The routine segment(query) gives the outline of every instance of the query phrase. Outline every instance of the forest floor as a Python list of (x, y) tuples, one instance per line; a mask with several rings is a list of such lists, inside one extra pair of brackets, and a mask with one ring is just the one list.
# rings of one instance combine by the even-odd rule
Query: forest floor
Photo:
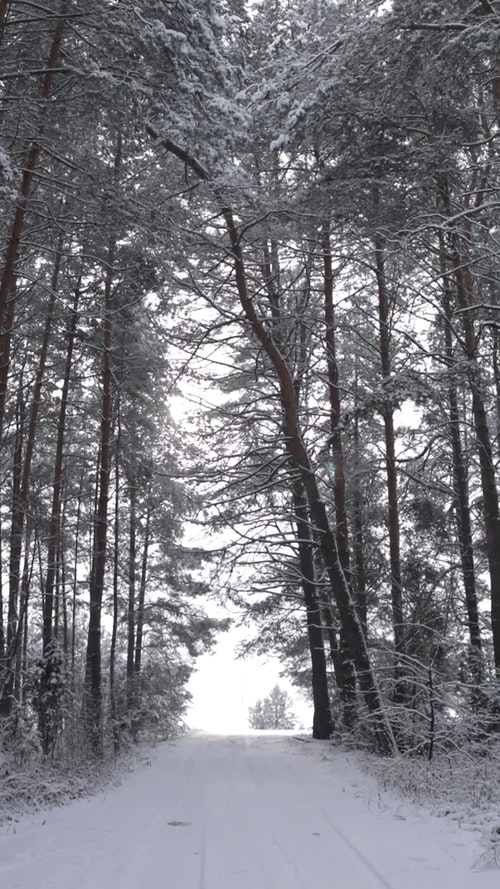
[(494, 823), (473, 831), (454, 818), (436, 816), (390, 791), (381, 791), (380, 782), (360, 768), (358, 755), (288, 733), (269, 733), (228, 736), (194, 734), (157, 746), (116, 786), (109, 786), (97, 795), (3, 823), (0, 829), (0, 887), (9, 889), (199, 889), (351, 889), (498, 889), (500, 878), (500, 842)]

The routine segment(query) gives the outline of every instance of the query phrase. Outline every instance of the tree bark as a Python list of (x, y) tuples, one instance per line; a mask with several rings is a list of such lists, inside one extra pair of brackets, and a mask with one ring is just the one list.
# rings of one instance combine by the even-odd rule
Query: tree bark
[(50, 106), (49, 100), (52, 90), (55, 75), (54, 71), (60, 52), (69, 6), (69, 0), (63, 0), (53, 33), (51, 45), (46, 65), (46, 71), (41, 81), (40, 94), (42, 102), (37, 131), (37, 137), (30, 145), (24, 162), (18, 203), (11, 226), (5, 253), (3, 270), (0, 280), (0, 442), (3, 435), (3, 428), (10, 361), (11, 338), (15, 313), (15, 293), (18, 261), (26, 214), (29, 206), (34, 174), (42, 151), (41, 142), (44, 132), (45, 122)]
[[(455, 511), (466, 607), (468, 619), (469, 640), (471, 649), (471, 667), (474, 680), (478, 686), (484, 679), (484, 669), (476, 583), (476, 576), (468, 488), (468, 475), (466, 461), (463, 451), (460, 429), (460, 419), (456, 386), (451, 377), (447, 389), (448, 399), (449, 425), (452, 453), (453, 477), (453, 485), (455, 497)], [(440, 268), (443, 284), (444, 353), (448, 367), (452, 370), (455, 364), (452, 322), (452, 286), (446, 265), (446, 259), (443, 236), (441, 231), (439, 235), (440, 259)]]
[(347, 578), (350, 574), (350, 560), (346, 494), (345, 465), (340, 425), (341, 415), (341, 403), (338, 366), (336, 350), (335, 321), (335, 314), (333, 294), (333, 269), (329, 230), (325, 225), (322, 239), (323, 265), (324, 316), (325, 322), (325, 345), (330, 413), (330, 434), (331, 449), (334, 471), (334, 495), (337, 544), (342, 567)]
[[(47, 567), (45, 580), (42, 610), (43, 614), (42, 645), (44, 670), (40, 680), (41, 691), (42, 695), (50, 692), (54, 661), (51, 657), (57, 645), (59, 609), (58, 588), (61, 580), (60, 576), (63, 557), (61, 539), (61, 512), (64, 472), (63, 459), (70, 380), (73, 362), (73, 356), (81, 278), (75, 289), (74, 298), (67, 330), (68, 335), (66, 356), (57, 427), (52, 489), (52, 498), (47, 547)], [(63, 649), (67, 655), (67, 615), (64, 584), (63, 587), (63, 612), (64, 634)], [(46, 738), (47, 751), (52, 749), (52, 740), (49, 726), (40, 725), (40, 735)], [(40, 719), (44, 720), (44, 714), (41, 710)]]
[(147, 580), (149, 553), (151, 538), (151, 514), (152, 510), (151, 495), (151, 486), (149, 483), (147, 494), (146, 517), (146, 524), (145, 528), (141, 568), (141, 573), (137, 606), (136, 637), (135, 646), (134, 669), (136, 674), (140, 674), (142, 663), (142, 657), (144, 630), (144, 621), (145, 599)]
[(63, 383), (61, 394), (57, 429), (53, 479), (51, 513), (47, 546), (47, 570), (45, 584), (43, 615), (43, 651), (46, 656), (54, 636), (53, 629), (54, 588), (56, 577), (58, 560), (57, 556), (60, 534), (62, 489), (63, 481), (63, 459), (70, 380), (73, 362), (73, 357), (81, 279), (80, 278), (75, 289), (68, 329), (67, 347)]
[(134, 684), (135, 672), (134, 668), (136, 623), (136, 571), (137, 549), (137, 493), (136, 480), (132, 476), (129, 480), (129, 550), (127, 628), (127, 656), (126, 665), (127, 687), (127, 705), (130, 710), (134, 702)]
[(0, 0), (0, 46), (3, 41), (4, 31), (11, 3), (11, 0)]
[(80, 542), (83, 493), (82, 489), (83, 487), (84, 472), (82, 469), (80, 480), (77, 505), (75, 535), (73, 557), (73, 577), (72, 600), (72, 619), (71, 642), (71, 673), (73, 688), (75, 681), (76, 647), (76, 624), (77, 604), (78, 582), (78, 569), (80, 558)]
[[(406, 647), (406, 632), (404, 622), (401, 570), (400, 528), (394, 421), (392, 404), (386, 403), (383, 408), (387, 489), (391, 595), (395, 656), (394, 679), (394, 703), (403, 703), (405, 698), (404, 681), (404, 667), (403, 663)], [(379, 343), (381, 364), (382, 384), (389, 381), (392, 369), (391, 348), (390, 303), (386, 274), (386, 256), (384, 239), (379, 234), (374, 238), (375, 267), (378, 295), (379, 319)], [(378, 208), (378, 194), (374, 202)]]
[[(486, 548), (489, 568), (491, 599), (491, 616), (494, 662), (497, 678), (500, 678), (500, 512), (495, 467), (483, 391), (483, 383), (478, 358), (478, 353), (473, 314), (475, 306), (474, 295), (474, 285), (468, 253), (472, 244), (472, 232), (465, 222), (466, 231), (465, 235), (453, 230), (450, 235), (452, 270), (463, 333), (463, 348), (468, 364), (468, 378), (472, 399), (472, 412), (479, 459), (484, 521), (486, 536)], [(452, 216), (452, 211), (448, 183), (444, 180), (440, 184), (439, 191), (442, 204), (446, 216)]]
[(30, 408), (24, 452), (24, 456), (20, 456), (22, 464), (19, 486), (17, 496), (13, 498), (9, 575), (10, 597), (17, 602), (19, 592), (20, 574), (25, 522), (28, 510), (29, 492), (32, 464), (37, 428), (42, 389), (45, 375), (58, 283), (61, 259), (62, 243), (60, 243), (57, 251), (51, 283), (51, 292), (46, 311), (46, 317), (34, 387), (33, 396)]
[(119, 556), (120, 538), (120, 463), (121, 441), (121, 430), (120, 407), (118, 398), (117, 410), (117, 430), (115, 454), (115, 481), (114, 504), (114, 547), (113, 570), (113, 592), (112, 625), (110, 646), (109, 669), (110, 713), (114, 748), (117, 753), (120, 747), (120, 732), (119, 732), (115, 681), (116, 659), (119, 613), (119, 569), (120, 561)]
[(313, 718), (313, 739), (327, 739), (331, 737), (334, 727), (331, 711), (321, 615), (321, 607), (317, 599), (313, 552), (314, 544), (311, 533), (307, 504), (302, 483), (299, 478), (293, 485), (293, 499), (302, 587), (306, 609), (308, 639), (310, 652), (312, 676)]
[[(333, 483), (335, 514), (335, 533), (341, 566), (347, 581), (352, 590), (346, 493), (345, 464), (342, 437), (340, 429), (341, 411), (341, 403), (338, 366), (336, 350), (335, 319), (333, 292), (333, 269), (329, 227), (324, 224), (322, 236), (324, 308), (325, 330), (325, 346), (330, 414), (330, 443), (333, 466)], [(356, 679), (353, 667), (354, 657), (343, 625), (340, 631), (340, 650), (342, 665), (342, 694), (344, 705), (344, 720), (347, 728), (352, 729), (356, 718)]]
[[(113, 423), (113, 374), (112, 361), (113, 339), (113, 285), (116, 244), (117, 236), (113, 231), (109, 239), (105, 266), (103, 328), (102, 402), (100, 431), (99, 468), (97, 491), (97, 503), (93, 531), (93, 545), (90, 581), (90, 606), (86, 658), (85, 691), (85, 705), (88, 734), (92, 749), (96, 755), (100, 755), (102, 743), (102, 675), (101, 652), (101, 618), (106, 562), (108, 527), (108, 507), (111, 467), (111, 446)], [(118, 136), (114, 161), (114, 179), (117, 180), (122, 164), (122, 138)]]
[(367, 580), (364, 542), (365, 530), (363, 511), (363, 501), (360, 480), (360, 441), (359, 418), (356, 412), (358, 405), (357, 371), (356, 373), (354, 391), (355, 403), (354, 407), (355, 413), (353, 426), (354, 478), (352, 499), (353, 503), (352, 508), (353, 516), (352, 520), (353, 578), (353, 589), (355, 593), (358, 614), (366, 636), (368, 631)]
[(1, 674), (1, 667), (5, 654), (5, 635), (4, 612), (4, 592), (3, 594), (4, 587), (2, 578), (3, 576), (3, 560), (2, 556), (3, 546), (3, 526), (0, 515), (0, 686), (2, 681)]
[(7, 619), (5, 655), (0, 665), (0, 716), (9, 716), (14, 700), (15, 657), (19, 634), (19, 605), (18, 600), (20, 579), (19, 575), (20, 567), (20, 561), (17, 557), (17, 543), (21, 536), (15, 522), (19, 517), (19, 506), (22, 472), (22, 454), (25, 419), (25, 409), (21, 385), (16, 406), (16, 427), (14, 443), (12, 474), (12, 516), (10, 536), (9, 567), (9, 594), (7, 608)]

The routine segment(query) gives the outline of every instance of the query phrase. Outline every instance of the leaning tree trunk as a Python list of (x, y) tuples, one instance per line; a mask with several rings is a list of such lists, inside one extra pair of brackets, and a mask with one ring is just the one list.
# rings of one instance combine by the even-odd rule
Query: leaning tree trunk
[(0, 0), (0, 49), (3, 42), (6, 24), (12, 0)]
[[(390, 754), (397, 750), (395, 739), (385, 711), (371, 663), (364, 635), (340, 560), (334, 533), (331, 528), (326, 508), (321, 496), (317, 479), (300, 431), (296, 393), (293, 379), (285, 359), (257, 313), (248, 288), (246, 268), (241, 241), (231, 208), (227, 204), (224, 193), (213, 184), (214, 191), (227, 231), (237, 293), (244, 316), (254, 336), (262, 348), (276, 376), (279, 385), (284, 414), (283, 429), (287, 452), (300, 474), (307, 498), (311, 520), (315, 526), (321, 551), (332, 593), (337, 605), (341, 624), (352, 652), (359, 681), (377, 744), (382, 753)], [(185, 150), (148, 126), (147, 131), (168, 151), (176, 156), (202, 180), (210, 184), (211, 178), (207, 170)]]
[(312, 537), (306, 499), (301, 480), (297, 479), (293, 486), (293, 499), (302, 587), (306, 609), (307, 629), (312, 671), (313, 721), (313, 739), (329, 739), (334, 729), (331, 711), (320, 604), (317, 599), (314, 563), (314, 542)]
[(46, 118), (51, 106), (50, 99), (54, 82), (56, 65), (60, 54), (63, 35), (70, 4), (68, 0), (63, 0), (59, 14), (54, 17), (55, 25), (50, 48), (40, 88), (41, 111), (39, 117), (36, 136), (29, 147), (24, 163), (17, 207), (11, 225), (6, 247), (2, 274), (0, 280), (0, 441), (2, 437), (10, 361), (11, 339), (15, 314), (15, 294), (19, 255), (26, 214), (29, 207), (35, 173), (42, 149), (42, 139), (45, 129)]
[[(312, 535), (305, 496), (300, 478), (293, 479), (294, 471), (292, 467), (292, 482), (291, 489), (297, 535), (297, 541), (302, 587), (306, 612), (306, 621), (312, 673), (313, 721), (313, 737), (317, 739), (329, 739), (334, 729), (331, 710), (323, 632), (321, 620), (321, 606), (317, 599), (314, 560), (315, 542)], [(280, 264), (278, 246), (275, 241), (262, 243), (262, 253), (261, 272), (271, 314), (272, 336), (279, 349), (283, 349), (283, 327), (280, 280)], [(295, 397), (299, 402), (303, 372), (307, 362), (304, 336), (305, 332), (303, 325), (299, 324), (298, 347), (298, 368), (294, 379)], [(346, 689), (346, 684), (342, 683), (342, 690)]]

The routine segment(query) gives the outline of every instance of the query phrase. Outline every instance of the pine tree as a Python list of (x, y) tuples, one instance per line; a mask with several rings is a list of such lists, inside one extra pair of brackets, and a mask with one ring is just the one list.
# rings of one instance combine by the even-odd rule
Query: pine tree
[(249, 708), (249, 724), (252, 729), (261, 730), (287, 730), (295, 728), (297, 720), (293, 710), (293, 703), (288, 693), (277, 684), (275, 684), (267, 696), (258, 700), (254, 706)]

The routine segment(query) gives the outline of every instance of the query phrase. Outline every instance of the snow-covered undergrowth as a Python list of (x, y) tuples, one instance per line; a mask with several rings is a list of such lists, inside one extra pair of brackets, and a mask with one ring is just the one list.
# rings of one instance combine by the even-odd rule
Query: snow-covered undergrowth
[(482, 753), (461, 749), (440, 753), (430, 762), (422, 757), (409, 758), (404, 756), (390, 759), (370, 758), (370, 771), (374, 772), (382, 788), (393, 790), (415, 803), (420, 803), (431, 807), (434, 814), (460, 818), (469, 815), (483, 820), (492, 812), (500, 813), (500, 742), (497, 749)]
[(14, 821), (23, 815), (59, 806), (76, 799), (97, 793), (109, 784), (118, 784), (122, 775), (128, 773), (137, 763), (148, 757), (148, 748), (146, 744), (134, 750), (126, 750), (117, 757), (109, 757), (99, 764), (94, 760), (82, 758), (78, 761), (55, 763), (42, 756), (34, 756), (20, 764), (12, 758), (0, 757), (0, 824), (9, 821)]
[(362, 767), (376, 778), (381, 790), (391, 792), (415, 805), (421, 806), (434, 815), (453, 820), (462, 828), (480, 832), (483, 853), (475, 864), (479, 870), (500, 867), (500, 738), (494, 737), (489, 747), (468, 747), (439, 752), (430, 762), (423, 757), (399, 757), (391, 759), (383, 759), (373, 756), (362, 759)]
[(80, 774), (40, 762), (21, 766), (3, 764), (0, 774), (0, 823), (6, 820), (14, 820), (23, 814), (54, 806), (79, 797), (90, 791), (95, 778), (89, 781), (89, 771), (82, 769)]

